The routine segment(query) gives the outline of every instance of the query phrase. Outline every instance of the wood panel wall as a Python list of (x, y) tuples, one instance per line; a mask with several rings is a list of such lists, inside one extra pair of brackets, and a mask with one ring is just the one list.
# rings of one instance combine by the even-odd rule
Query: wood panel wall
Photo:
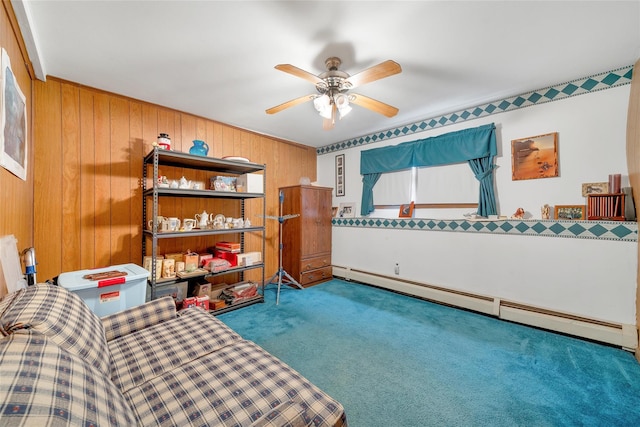
[[(209, 157), (242, 156), (256, 163), (266, 164), (266, 215), (279, 215), (278, 187), (298, 184), (301, 175), (316, 180), (316, 151), (310, 147), (279, 140), (229, 126), (204, 118), (50, 77), (46, 82), (36, 81), (34, 85), (34, 139), (35, 153), (34, 238), (39, 262), (38, 279), (43, 280), (57, 276), (62, 272), (131, 262), (142, 265), (142, 206), (141, 185), (143, 157), (150, 151), (159, 133), (169, 133), (174, 150), (188, 152), (194, 139), (205, 140), (210, 147)], [(222, 213), (228, 216), (238, 216), (235, 205), (191, 199), (163, 199), (160, 214), (167, 216), (190, 217), (206, 209), (208, 213)], [(278, 221), (267, 221), (266, 274), (267, 279), (278, 269)], [(167, 239), (161, 241), (160, 253), (207, 249), (206, 238), (189, 239)], [(189, 179), (209, 180), (209, 173), (190, 174), (185, 170), (169, 167), (160, 170), (161, 174), (178, 179), (184, 174)], [(263, 224), (261, 205), (254, 200), (247, 204), (246, 215), (255, 224)], [(259, 239), (254, 236), (246, 240), (250, 249), (260, 249)]]
[[(640, 59), (634, 64), (628, 111), (627, 126), (627, 157), (628, 171), (634, 203), (636, 207), (640, 206)], [(636, 297), (636, 322), (637, 332), (640, 333), (640, 246), (638, 252), (638, 271)], [(640, 362), (640, 346), (636, 351), (636, 358)]]
[[(32, 84), (29, 69), (30, 63), (22, 42), (22, 38), (9, 1), (3, 0), (0, 10), (0, 47), (6, 50), (10, 59), (12, 70), (22, 91), (26, 98), (28, 119), (27, 128), (28, 135), (27, 148), (27, 180), (23, 181), (0, 166), (0, 236), (13, 235), (17, 238), (17, 248), (19, 252), (26, 248), (33, 246), (32, 224), (33, 220), (33, 185), (34, 175), (32, 133)], [(0, 297), (7, 293), (7, 289), (3, 274), (0, 272)]]

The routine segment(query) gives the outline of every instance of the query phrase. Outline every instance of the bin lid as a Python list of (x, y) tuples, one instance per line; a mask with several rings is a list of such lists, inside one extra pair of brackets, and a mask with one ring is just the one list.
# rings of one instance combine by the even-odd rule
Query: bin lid
[[(147, 279), (150, 275), (149, 271), (135, 264), (131, 263), (129, 264), (115, 265), (101, 268), (81, 270), (63, 273), (58, 276), (58, 284), (63, 287), (71, 291), (94, 288), (116, 284), (120, 284), (142, 279)], [(104, 278), (96, 280), (92, 280), (84, 277), (88, 275), (93, 275), (110, 272), (127, 273), (125, 275), (109, 278)]]

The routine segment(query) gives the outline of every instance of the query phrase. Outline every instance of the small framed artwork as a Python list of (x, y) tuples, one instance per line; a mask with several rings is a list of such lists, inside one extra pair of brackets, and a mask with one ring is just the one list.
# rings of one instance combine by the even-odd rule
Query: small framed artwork
[(336, 155), (335, 161), (336, 183), (335, 181), (336, 196), (340, 197), (345, 195), (345, 189), (344, 174), (345, 170), (344, 159), (344, 154)]
[(356, 207), (355, 203), (340, 203), (338, 211), (338, 217), (341, 218), (354, 218), (356, 213)]
[(399, 216), (401, 218), (412, 218), (413, 216), (414, 206), (414, 202), (412, 202), (408, 204), (404, 204), (400, 205)]
[(555, 219), (562, 220), (585, 220), (585, 205), (555, 205)]
[(9, 57), (5, 49), (2, 49), (0, 59), (1, 70), (0, 75), (0, 124), (0, 165), (21, 179), (26, 181), (28, 156), (27, 149), (27, 118), (26, 99), (18, 84), (17, 80), (12, 71)]
[(332, 207), (332, 217), (335, 218), (337, 217), (338, 211), (339, 208), (337, 207)]
[(590, 194), (607, 194), (609, 191), (609, 186), (608, 182), (601, 182), (597, 183), (582, 183), (582, 197), (586, 197)]
[(555, 177), (559, 176), (558, 165), (558, 150), (557, 146), (558, 132), (519, 139), (512, 140), (512, 180), (522, 180)]

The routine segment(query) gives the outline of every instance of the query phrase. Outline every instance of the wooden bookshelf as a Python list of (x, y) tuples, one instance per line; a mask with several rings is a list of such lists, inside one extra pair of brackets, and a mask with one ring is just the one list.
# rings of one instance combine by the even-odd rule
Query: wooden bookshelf
[(615, 194), (589, 194), (587, 197), (587, 220), (604, 220), (625, 221), (625, 193), (617, 193)]

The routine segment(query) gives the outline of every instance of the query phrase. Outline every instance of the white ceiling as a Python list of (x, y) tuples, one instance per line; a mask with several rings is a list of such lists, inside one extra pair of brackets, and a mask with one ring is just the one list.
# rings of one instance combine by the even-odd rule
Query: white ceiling
[[(633, 64), (640, 56), (640, 1), (205, 1), (13, 1), (33, 62), (46, 74), (310, 146), (319, 147), (411, 123), (488, 102)], [(335, 55), (343, 60), (342, 70), (352, 74), (391, 58), (402, 66), (402, 73), (357, 88), (357, 92), (399, 108), (399, 114), (391, 119), (357, 106), (330, 131), (322, 131), (322, 121), (309, 101), (271, 116), (264, 113), (267, 108), (316, 91), (310, 82), (274, 69), (275, 64), (288, 63), (316, 74), (325, 71), (324, 60)]]

